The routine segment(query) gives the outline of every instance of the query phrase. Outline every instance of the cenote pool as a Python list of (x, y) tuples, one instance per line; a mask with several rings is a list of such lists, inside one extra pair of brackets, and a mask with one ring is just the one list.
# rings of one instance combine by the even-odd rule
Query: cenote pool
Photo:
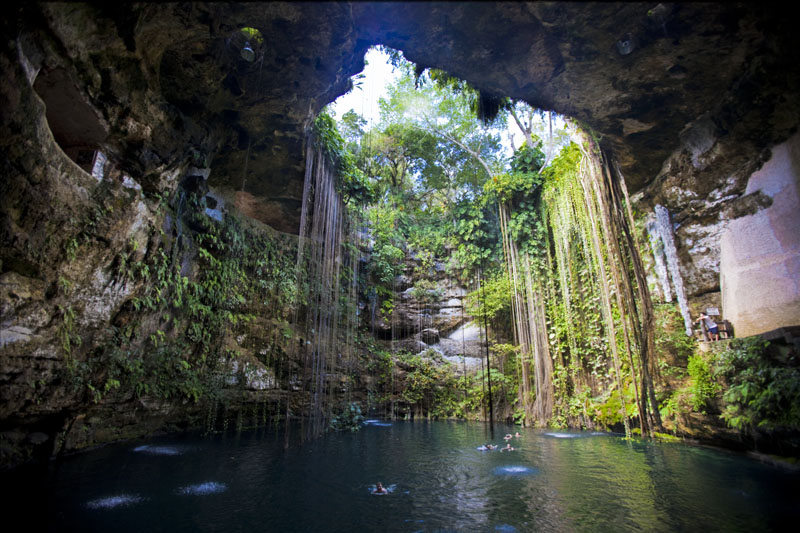
[[(788, 529), (800, 519), (800, 475), (735, 454), (682, 444), (631, 442), (612, 434), (522, 429), (520, 438), (511, 439), (515, 452), (479, 451), (487, 441), (503, 446), (503, 435), (518, 429), (497, 425), (492, 440), (484, 424), (457, 422), (372, 422), (356, 433), (328, 433), (303, 443), (297, 430), (264, 429), (212, 437), (180, 436), (125, 443), (65, 458), (38, 470), (23, 469), (1, 475), (6, 490), (4, 523), (11, 524), (17, 512), (28, 530), (75, 531), (697, 531), (748, 531)], [(371, 493), (378, 480), (389, 490), (385, 495)], [(31, 501), (38, 510), (31, 514)]]

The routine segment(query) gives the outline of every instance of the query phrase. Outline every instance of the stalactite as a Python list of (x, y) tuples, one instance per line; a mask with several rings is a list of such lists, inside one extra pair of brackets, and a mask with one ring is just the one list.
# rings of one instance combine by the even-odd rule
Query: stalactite
[(687, 337), (692, 335), (692, 322), (689, 310), (682, 277), (680, 271), (680, 267), (674, 240), (674, 235), (669, 212), (664, 206), (656, 205), (655, 209), (657, 226), (664, 246), (664, 251), (667, 259), (667, 263), (672, 280), (681, 313), (684, 320)]
[(672, 302), (672, 292), (669, 281), (667, 268), (665, 260), (663, 244), (656, 222), (652, 219), (646, 226), (653, 256), (655, 264), (655, 269), (659, 282), (661, 288), (662, 298), (664, 302)]

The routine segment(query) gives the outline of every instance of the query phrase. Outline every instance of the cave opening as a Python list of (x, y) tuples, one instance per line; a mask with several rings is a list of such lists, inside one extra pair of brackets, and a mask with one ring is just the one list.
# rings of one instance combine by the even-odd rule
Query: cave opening
[(103, 179), (107, 157), (100, 149), (108, 136), (108, 129), (98, 115), (98, 113), (86, 100), (70, 77), (66, 70), (62, 68), (45, 69), (38, 73), (33, 85), (34, 89), (44, 102), (46, 107), (46, 120), (56, 142), (65, 154), (80, 167), (99, 181)]
[[(491, 453), (492, 427), (450, 421), (493, 421), (519, 451), (562, 444), (578, 449), (594, 437), (616, 439), (601, 454), (642, 449), (630, 439), (703, 438), (797, 455), (795, 412), (768, 403), (797, 404), (797, 360), (789, 349), (733, 339), (705, 340), (693, 317), (713, 309), (726, 317), (738, 299), (744, 313), (768, 299), (768, 319), (736, 320), (737, 333), (778, 324), (772, 309), (797, 305), (789, 273), (796, 271), (796, 170), (798, 140), (778, 146), (796, 126), (797, 78), (777, 56), (790, 40), (760, 41), (760, 16), (715, 5), (610, 5), (482, 3), (353, 3), (138, 4), (111, 9), (55, 3), (30, 4), (31, 22), (48, 21), (40, 36), (64, 46), (23, 47), (31, 67), (42, 66), (33, 89), (13, 68), (3, 89), (24, 113), (2, 114), (9, 184), (2, 197), (4, 246), (33, 267), (3, 259), (2, 268), (3, 430), (3, 459), (24, 460), (26, 450), (74, 450), (178, 428), (202, 429), (210, 440), (235, 428), (237, 445), (257, 431), (268, 436), (285, 459), (323, 430), (412, 431), (449, 426), (467, 436), (448, 452), (421, 447), (419, 456), (473, 468)], [(368, 98), (367, 79), (353, 104), (322, 105), (343, 92), (368, 43), (378, 43), (388, 60), (398, 67), (382, 99)], [(75, 172), (65, 175), (63, 154), (19, 148), (49, 145), (36, 94), (45, 102), (52, 138), (71, 159), (99, 179), (97, 149), (104, 146), (137, 175), (96, 185)], [(493, 469), (488, 483), (535, 480), (540, 456), (524, 454), (525, 465), (506, 465)], [(170, 496), (221, 495), (237, 482), (221, 479), (176, 484)], [(383, 475), (381, 460), (398, 458), (398, 447), (377, 439), (353, 457), (380, 451), (368, 476)], [(143, 461), (193, 453), (178, 446), (147, 444), (130, 449)], [(88, 510), (146, 502), (150, 496), (122, 493), (85, 501)], [(616, 474), (604, 494), (634, 470), (611, 460), (601, 467)], [(324, 439), (364, 446), (346, 432)], [(348, 478), (339, 493), (373, 482)], [(513, 523), (523, 529), (543, 517), (529, 515)], [(775, 380), (751, 384), (754, 368)], [(757, 410), (746, 401), (753, 389), (763, 401)], [(651, 518), (652, 501), (631, 512)], [(113, 24), (82, 25), (111, 15)], [(452, 526), (425, 515), (429, 527)], [(726, 302), (724, 292), (751, 289)], [(19, 58), (15, 49), (2, 58), (10, 65)], [(694, 478), (679, 484), (709, 490)], [(270, 488), (251, 486), (248, 494), (266, 494)], [(445, 486), (468, 491), (458, 478)], [(374, 525), (380, 516), (350, 526)], [(420, 63), (405, 63), (403, 50)]]
[[(595, 142), (571, 122), (509, 98), (488, 95), (441, 70), (422, 68), (404, 59), (402, 52), (381, 46), (366, 55), (382, 65), (391, 82), (382, 89), (360, 73), (353, 84), (366, 86), (359, 97), (336, 101), (315, 119), (317, 144), (333, 159), (340, 177), (338, 190), (350, 205), (360, 205), (353, 218), (357, 234), (368, 234), (365, 294), (369, 301), (367, 316), (370, 331), (403, 366), (403, 357), (443, 359), (460, 365), (465, 382), (472, 378), (488, 393), (489, 421), (497, 408), (499, 419), (517, 418), (538, 426), (553, 418), (555, 392), (551, 374), (573, 367), (565, 385), (568, 395), (582, 389), (594, 395), (613, 393), (633, 399), (640, 409), (639, 427), (652, 433), (661, 424), (649, 369), (654, 353), (643, 324), (653, 318), (636, 243), (620, 239), (633, 228), (633, 218), (611, 215), (623, 209), (626, 186)], [(554, 367), (549, 354), (561, 322), (600, 323), (593, 334), (566, 334), (565, 351)], [(605, 380), (592, 377), (579, 345), (605, 338), (613, 356), (597, 354), (596, 364), (604, 368)], [(512, 372), (504, 377), (518, 383), (517, 396), (497, 403), (492, 400), (494, 364)], [(571, 302), (581, 284), (574, 272), (588, 271), (596, 305), (580, 309), (579, 302)], [(471, 327), (484, 330), (472, 347), (449, 334)], [(436, 411), (431, 397), (404, 408), (411, 417)], [(508, 343), (518, 348), (492, 360), (488, 348)], [(491, 282), (490, 297), (507, 302), (489, 312), (486, 306), (486, 285)], [(481, 372), (467, 373), (467, 356), (479, 362)], [(624, 348), (616, 349), (617, 330), (627, 339)], [(372, 112), (368, 119), (355, 112), (354, 106)], [(551, 305), (560, 298), (567, 302), (561, 311)], [(619, 384), (627, 379), (633, 388), (625, 392)], [(628, 416), (618, 420), (630, 434)], [(631, 320), (614, 320), (614, 314), (631, 316)], [(392, 401), (390, 416), (396, 416), (397, 405)], [(616, 390), (608, 389), (610, 379), (617, 382)], [(389, 76), (388, 63), (398, 72)]]

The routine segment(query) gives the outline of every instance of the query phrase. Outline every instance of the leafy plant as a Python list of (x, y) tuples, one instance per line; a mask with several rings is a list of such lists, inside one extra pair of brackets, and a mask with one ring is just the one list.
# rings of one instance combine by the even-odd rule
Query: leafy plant
[(771, 429), (782, 427), (800, 430), (800, 362), (795, 351), (783, 349), (773, 345), (759, 337), (750, 337), (742, 339), (733, 339), (728, 348), (717, 356), (717, 374), (724, 378), (730, 385), (722, 396), (726, 404), (722, 417), (730, 426), (738, 429), (751, 431), (756, 428)]
[(656, 321), (655, 334), (655, 340), (656, 350), (659, 354), (662, 361), (668, 356), (680, 363), (687, 361), (696, 349), (697, 343), (694, 338), (686, 335), (682, 316), (676, 303), (655, 304), (654, 309)]
[(691, 380), (691, 384), (689, 389), (691, 396), (691, 405), (694, 411), (700, 412), (704, 410), (708, 402), (716, 396), (720, 389), (720, 385), (713, 379), (712, 373), (708, 362), (699, 354), (694, 354), (689, 357), (687, 370)]
[(357, 402), (351, 402), (343, 408), (340, 414), (337, 415), (332, 418), (330, 424), (331, 429), (338, 431), (343, 431), (348, 430), (352, 432), (357, 431), (362, 427), (364, 420), (360, 406)]

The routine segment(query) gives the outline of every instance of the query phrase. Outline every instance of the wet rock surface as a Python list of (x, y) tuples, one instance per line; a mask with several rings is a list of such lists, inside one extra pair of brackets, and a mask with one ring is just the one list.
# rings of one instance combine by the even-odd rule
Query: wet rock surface
[[(24, 28), (14, 46), (49, 107), (48, 118), (55, 133), (59, 123), (75, 123), (79, 108), (65, 104), (79, 101), (85, 126), (79, 131), (60, 131), (57, 138), (82, 137), (83, 142), (103, 145), (131, 171), (158, 180), (156, 170), (193, 151), (199, 162), (213, 163), (212, 185), (240, 192), (239, 207), (255, 218), (284, 231), (297, 231), (301, 196), (305, 132), (316, 111), (349, 89), (349, 77), (362, 69), (365, 49), (379, 43), (403, 50), (407, 57), (423, 66), (441, 68), (491, 94), (507, 95), (575, 118), (601, 135), (603, 146), (613, 151), (633, 193), (654, 182), (647, 195), (675, 211), (681, 206), (660, 197), (677, 187), (702, 199), (728, 179), (740, 185), (731, 193), (740, 195), (744, 180), (759, 164), (761, 151), (785, 139), (796, 126), (800, 100), (797, 68), (792, 58), (798, 38), (779, 8), (720, 4), (562, 3), (273, 3), (124, 4), (104, 7), (57, 3), (17, 7), (8, 23)], [(260, 39), (247, 41), (240, 31), (244, 26), (258, 29)], [(241, 54), (247, 42), (253, 51), (252, 58)], [(58, 101), (52, 94), (68, 94), (70, 100)]]
[(404, 271), (395, 279), (396, 296), (392, 301), (390, 313), (379, 312), (374, 305), (375, 312), (368, 317), (370, 329), (377, 338), (387, 341), (393, 349), (419, 353), (432, 349), (446, 356), (465, 354), (480, 357), (482, 345), (471, 317), (464, 308), (468, 290), (447, 275), (444, 265), (438, 261), (432, 268), (424, 269), (419, 261), (409, 257), (404, 266)]

